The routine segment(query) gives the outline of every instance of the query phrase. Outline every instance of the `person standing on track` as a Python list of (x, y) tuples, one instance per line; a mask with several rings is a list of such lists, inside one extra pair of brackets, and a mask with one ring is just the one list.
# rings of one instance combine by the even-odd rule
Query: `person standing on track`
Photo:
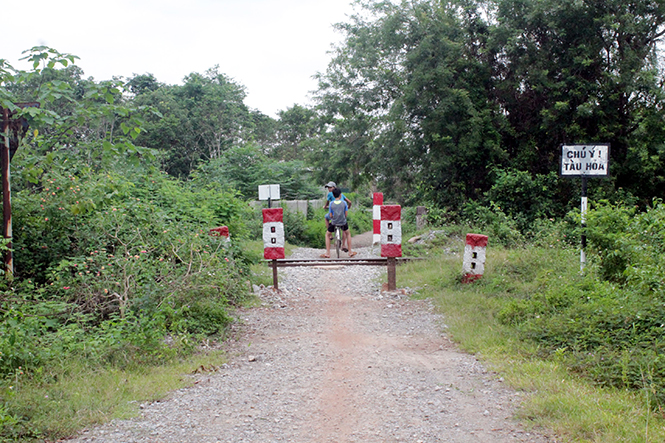
[[(334, 201), (333, 190), (337, 188), (335, 182), (330, 181), (324, 186), (328, 191), (327, 200), (324, 206), (325, 209), (329, 209), (330, 203)], [(349, 210), (353, 203), (342, 193), (340, 198), (347, 203)], [(346, 235), (343, 240), (342, 251), (347, 252), (351, 249), (347, 247)], [(329, 226), (330, 216), (329, 212), (325, 214), (326, 230), (328, 230)], [(350, 239), (350, 230), (348, 233)]]
[(335, 226), (340, 226), (346, 239), (348, 247), (348, 253), (349, 257), (356, 256), (357, 252), (352, 251), (351, 240), (347, 221), (348, 209), (348, 205), (341, 197), (341, 191), (335, 187), (332, 192), (335, 200), (329, 203), (329, 221), (327, 231), (325, 235), (326, 249), (326, 253), (321, 256), (324, 258), (330, 258), (331, 239), (331, 235), (335, 230)]

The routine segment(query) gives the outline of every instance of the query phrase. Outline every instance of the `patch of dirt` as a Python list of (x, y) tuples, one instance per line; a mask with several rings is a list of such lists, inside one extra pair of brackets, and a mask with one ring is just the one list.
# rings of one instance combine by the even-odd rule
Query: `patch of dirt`
[[(279, 293), (266, 289), (261, 291), (262, 306), (239, 311), (233, 339), (225, 343), (231, 361), (217, 372), (198, 375), (196, 386), (174, 392), (165, 400), (143, 406), (140, 416), (132, 420), (116, 421), (83, 433), (75, 442), (257, 442), (335, 443), (438, 442), (472, 442), (495, 443), (513, 442), (554, 443), (555, 438), (525, 430), (513, 417), (524, 396), (506, 388), (496, 374), (486, 371), (474, 356), (462, 352), (446, 337), (444, 318), (435, 312), (429, 302), (410, 298), (404, 291), (380, 293), (380, 278), (385, 279), (385, 268), (365, 266), (342, 266), (333, 268), (281, 268)], [(299, 257), (318, 257), (321, 250), (297, 250)], [(360, 249), (360, 257), (376, 254), (371, 248)]]

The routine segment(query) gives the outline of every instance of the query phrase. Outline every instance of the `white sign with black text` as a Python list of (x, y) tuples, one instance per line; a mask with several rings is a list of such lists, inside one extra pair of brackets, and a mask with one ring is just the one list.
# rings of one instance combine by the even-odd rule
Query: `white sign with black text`
[(259, 200), (280, 200), (280, 184), (273, 184), (269, 185), (258, 185), (259, 196)]
[(561, 167), (560, 174), (563, 176), (586, 176), (603, 177), (609, 175), (609, 144), (590, 144), (586, 145), (562, 145), (561, 158)]

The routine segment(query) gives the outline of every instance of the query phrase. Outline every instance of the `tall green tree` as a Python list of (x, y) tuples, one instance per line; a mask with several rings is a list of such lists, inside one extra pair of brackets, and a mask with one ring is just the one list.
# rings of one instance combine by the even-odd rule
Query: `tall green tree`
[[(458, 204), (461, 198), (477, 196), (487, 185), (486, 171), (488, 163), (499, 161), (504, 157), (496, 128), (502, 125), (502, 116), (491, 102), (488, 94), (490, 73), (483, 51), (487, 38), (487, 25), (478, 11), (449, 2), (417, 1), (395, 4), (388, 2), (362, 2), (363, 12), (353, 16), (351, 22), (338, 26), (347, 34), (327, 72), (320, 76), (319, 96), (322, 108), (335, 122), (336, 143), (331, 145), (345, 157), (361, 164), (365, 174), (381, 181), (402, 199), (427, 196), (444, 204)], [(353, 129), (340, 137), (338, 127)]]
[[(495, 98), (511, 123), (501, 135), (515, 166), (526, 167), (533, 172), (546, 173), (557, 168), (560, 143), (610, 142), (616, 186), (634, 189), (638, 193), (653, 193), (662, 188), (663, 149), (663, 125), (654, 125), (654, 120), (662, 120), (663, 93), (657, 59), (656, 45), (662, 35), (665, 21), (665, 2), (649, 0), (627, 1), (577, 1), (573, 0), (544, 1), (503, 0), (498, 3), (492, 48), (496, 56), (493, 72)], [(652, 161), (662, 172), (643, 174), (654, 166)]]
[(314, 139), (320, 131), (320, 122), (315, 110), (296, 104), (291, 107), (278, 113), (278, 119), (276, 123), (276, 144), (271, 152), (271, 156), (283, 160), (301, 160), (306, 157), (311, 153), (313, 143), (315, 143)]
[(136, 76), (129, 81), (140, 93), (134, 98), (137, 104), (154, 106), (161, 113), (162, 117), (151, 119), (139, 141), (147, 146), (162, 151), (164, 167), (169, 174), (180, 177), (186, 177), (200, 162), (218, 158), (232, 146), (245, 143), (252, 138), (252, 131), (254, 124), (252, 113), (244, 103), (246, 95), (245, 88), (220, 72), (217, 65), (203, 74), (193, 73), (185, 77), (183, 85), (164, 85), (154, 89), (154, 83), (148, 82), (149, 87), (143, 88), (149, 78)]
[(665, 6), (662, 1), (528, 0), (467, 1), (415, 0), (396, 4), (387, 1), (365, 0), (356, 2), (358, 12), (338, 28), (346, 34), (326, 72), (319, 76), (319, 110), (333, 126), (325, 134), (319, 161), (338, 157), (337, 165), (356, 175), (369, 176), (403, 199), (425, 197), (442, 205), (453, 206), (482, 195), (493, 185), (493, 171), (508, 168), (530, 172), (533, 176), (557, 170), (560, 143), (609, 142), (612, 146), (612, 187), (628, 189), (645, 199), (664, 190), (664, 141), (662, 76), (657, 63), (656, 43), (662, 38)]

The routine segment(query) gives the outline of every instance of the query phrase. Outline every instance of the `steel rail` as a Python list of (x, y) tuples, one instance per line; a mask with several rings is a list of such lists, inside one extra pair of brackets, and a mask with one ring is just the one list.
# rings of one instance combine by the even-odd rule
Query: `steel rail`
[[(289, 259), (265, 260), (266, 264), (271, 267), (275, 266), (280, 267), (316, 266), (352, 266), (350, 265), (356, 266), (360, 265), (369, 266), (387, 266), (388, 262), (388, 258), (383, 257), (379, 258), (362, 258), (318, 259)], [(401, 257), (396, 259), (396, 264), (400, 264), (408, 261), (423, 260), (423, 258), (417, 257)]]

